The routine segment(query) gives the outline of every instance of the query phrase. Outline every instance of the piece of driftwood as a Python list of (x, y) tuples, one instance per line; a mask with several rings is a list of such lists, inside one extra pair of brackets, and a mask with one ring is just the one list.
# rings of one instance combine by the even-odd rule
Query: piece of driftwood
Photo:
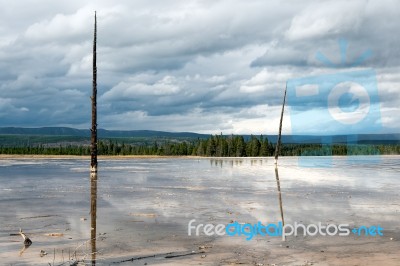
[(65, 235), (62, 233), (48, 233), (44, 235), (54, 237), (61, 237)]
[(139, 256), (124, 260), (115, 262), (112, 263), (114, 264), (118, 264), (128, 262), (132, 262), (145, 259), (154, 258), (163, 258), (168, 259), (181, 257), (186, 256), (190, 256), (195, 255), (202, 254), (206, 253), (203, 251), (197, 252), (191, 251), (193, 252), (172, 252), (157, 254), (143, 256)]
[(25, 232), (24, 234), (21, 228), (20, 229), (19, 234), (21, 235), (24, 240), (24, 242), (23, 242), (26, 247), (30, 246), (32, 243), (32, 242), (28, 236), (26, 236)]

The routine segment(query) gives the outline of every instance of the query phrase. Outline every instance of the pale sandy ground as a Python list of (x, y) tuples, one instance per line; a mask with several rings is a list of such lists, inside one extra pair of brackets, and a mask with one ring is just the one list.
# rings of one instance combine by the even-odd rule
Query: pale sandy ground
[[(0, 154), (0, 159), (76, 159), (89, 160), (91, 156), (87, 156), (65, 155), (16, 155)], [(205, 158), (207, 157), (191, 156), (168, 156), (148, 155), (117, 155), (113, 156), (98, 156), (98, 159), (102, 160), (113, 159), (152, 159), (173, 158), (186, 159), (197, 158)]]
[[(213, 240), (200, 238), (193, 240), (184, 236), (170, 235), (166, 234), (155, 239), (143, 239), (143, 244), (133, 249), (132, 244), (126, 245), (122, 241), (114, 240), (108, 241), (108, 235), (98, 237), (97, 246), (99, 253), (96, 259), (97, 265), (260, 265), (335, 265), (339, 266), (344, 265), (400, 265), (399, 244), (398, 239), (368, 240), (362, 241), (355, 239), (347, 239), (332, 238), (328, 239), (318, 238), (314, 239), (300, 237), (282, 242), (278, 239), (268, 240), (260, 238), (247, 242), (240, 238), (231, 238), (225, 237)], [(77, 250), (77, 258), (86, 262), (77, 265), (87, 265), (91, 263), (90, 242), (81, 241), (79, 245), (72, 246), (59, 244), (54, 250), (48, 248), (44, 250), (49, 254), (41, 258), (39, 254), (43, 247), (33, 245), (21, 255), (25, 258), (18, 263), (11, 263), (2, 265), (47, 265), (55, 260), (55, 265), (69, 265), (69, 263), (62, 264), (62, 261), (66, 262)], [(31, 237), (37, 242), (54, 241), (56, 237), (51, 237), (44, 234), (32, 234)], [(1, 254), (5, 256), (15, 257), (17, 249)], [(114, 251), (107, 249), (111, 242), (114, 247)], [(68, 232), (61, 238), (65, 239), (69, 237)], [(173, 258), (167, 258), (167, 256), (178, 256)], [(12, 238), (17, 242), (20, 238)]]
[[(165, 158), (165, 159), (169, 158), (184, 159), (202, 159), (227, 160), (235, 159), (238, 160), (243, 159), (241, 160), (252, 159), (267, 159), (265, 158), (273, 159), (273, 157), (215, 157), (193, 156), (171, 156), (149, 155), (115, 155), (111, 156), (109, 155), (105, 156), (99, 155), (98, 159), (108, 160), (109, 159), (161, 159)], [(18, 155), (0, 154), (0, 159), (76, 159), (89, 160), (91, 156), (67, 155)], [(400, 158), (400, 155), (380, 155), (380, 157), (396, 157)], [(333, 158), (337, 158), (346, 157), (348, 156), (330, 156)], [(295, 158), (297, 157), (291, 156), (279, 157), (282, 158)]]

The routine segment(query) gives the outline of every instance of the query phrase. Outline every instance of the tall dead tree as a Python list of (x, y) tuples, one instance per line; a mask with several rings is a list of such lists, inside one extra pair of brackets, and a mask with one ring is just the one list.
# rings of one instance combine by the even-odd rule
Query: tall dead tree
[(92, 117), (91, 140), (91, 170), (90, 174), (91, 182), (91, 204), (90, 208), (91, 218), (91, 243), (92, 265), (96, 265), (96, 252), (97, 254), (96, 245), (96, 230), (97, 216), (96, 218), (97, 210), (97, 152), (97, 76), (96, 53), (97, 29), (97, 24), (96, 11), (95, 13), (94, 30), (93, 53), (93, 67), (92, 98), (91, 96), (92, 104)]
[(282, 126), (284, 110), (286, 97), (287, 87), (287, 82), (286, 85), (284, 93), (284, 96), (281, 113), (280, 120), (279, 128), (278, 139), (276, 144), (275, 155), (275, 165), (277, 165), (277, 162), (280, 150), (281, 140), (281, 136)]
[(97, 24), (96, 11), (95, 13), (94, 30), (93, 53), (93, 70), (92, 91), (92, 95), (91, 99), (92, 103), (92, 117), (91, 140), (91, 173), (97, 173), (97, 163), (98, 165), (97, 158), (97, 75), (96, 52), (97, 30)]

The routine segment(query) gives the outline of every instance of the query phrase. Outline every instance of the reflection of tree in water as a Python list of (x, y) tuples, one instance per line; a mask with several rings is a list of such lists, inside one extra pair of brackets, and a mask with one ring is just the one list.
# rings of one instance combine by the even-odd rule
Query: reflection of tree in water
[(90, 208), (91, 220), (91, 245), (92, 265), (95, 265), (96, 261), (96, 232), (97, 227), (96, 229), (97, 200), (97, 173), (91, 173), (90, 177), (91, 179), (91, 204)]
[(279, 204), (280, 208), (280, 212), (282, 221), (282, 225), (284, 225), (285, 224), (284, 219), (283, 208), (281, 192), (280, 183), (279, 174), (277, 165), (275, 165), (275, 175), (277, 184), (278, 196)]
[[(275, 174), (277, 185), (278, 196), (280, 211), (282, 223), (283, 226), (285, 224), (284, 219), (283, 208), (281, 191), (279, 173), (277, 164), (275, 164)], [(230, 162), (231, 168), (234, 164), (238, 165), (242, 165), (243, 160), (229, 160), (225, 161), (221, 159), (210, 159), (210, 162), (211, 166), (221, 166), (221, 169), (224, 163)], [(261, 165), (263, 164), (263, 160), (257, 159), (252, 159), (250, 160), (251, 166), (259, 164)]]

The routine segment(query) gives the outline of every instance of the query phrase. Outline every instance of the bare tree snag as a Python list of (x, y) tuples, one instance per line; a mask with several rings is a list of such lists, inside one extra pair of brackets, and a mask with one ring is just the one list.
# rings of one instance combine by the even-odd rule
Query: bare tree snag
[(277, 165), (277, 162), (279, 154), (281, 142), (281, 136), (282, 126), (284, 110), (286, 97), (287, 87), (287, 82), (286, 84), (284, 95), (284, 97), (283, 101), (281, 114), (280, 118), (279, 131), (278, 137), (276, 145), (275, 154), (275, 165)]
[(98, 165), (97, 158), (97, 75), (96, 54), (97, 24), (96, 11), (95, 14), (94, 32), (93, 51), (93, 72), (92, 91), (92, 95), (91, 99), (92, 105), (92, 118), (91, 139), (91, 173), (97, 173), (97, 163)]

